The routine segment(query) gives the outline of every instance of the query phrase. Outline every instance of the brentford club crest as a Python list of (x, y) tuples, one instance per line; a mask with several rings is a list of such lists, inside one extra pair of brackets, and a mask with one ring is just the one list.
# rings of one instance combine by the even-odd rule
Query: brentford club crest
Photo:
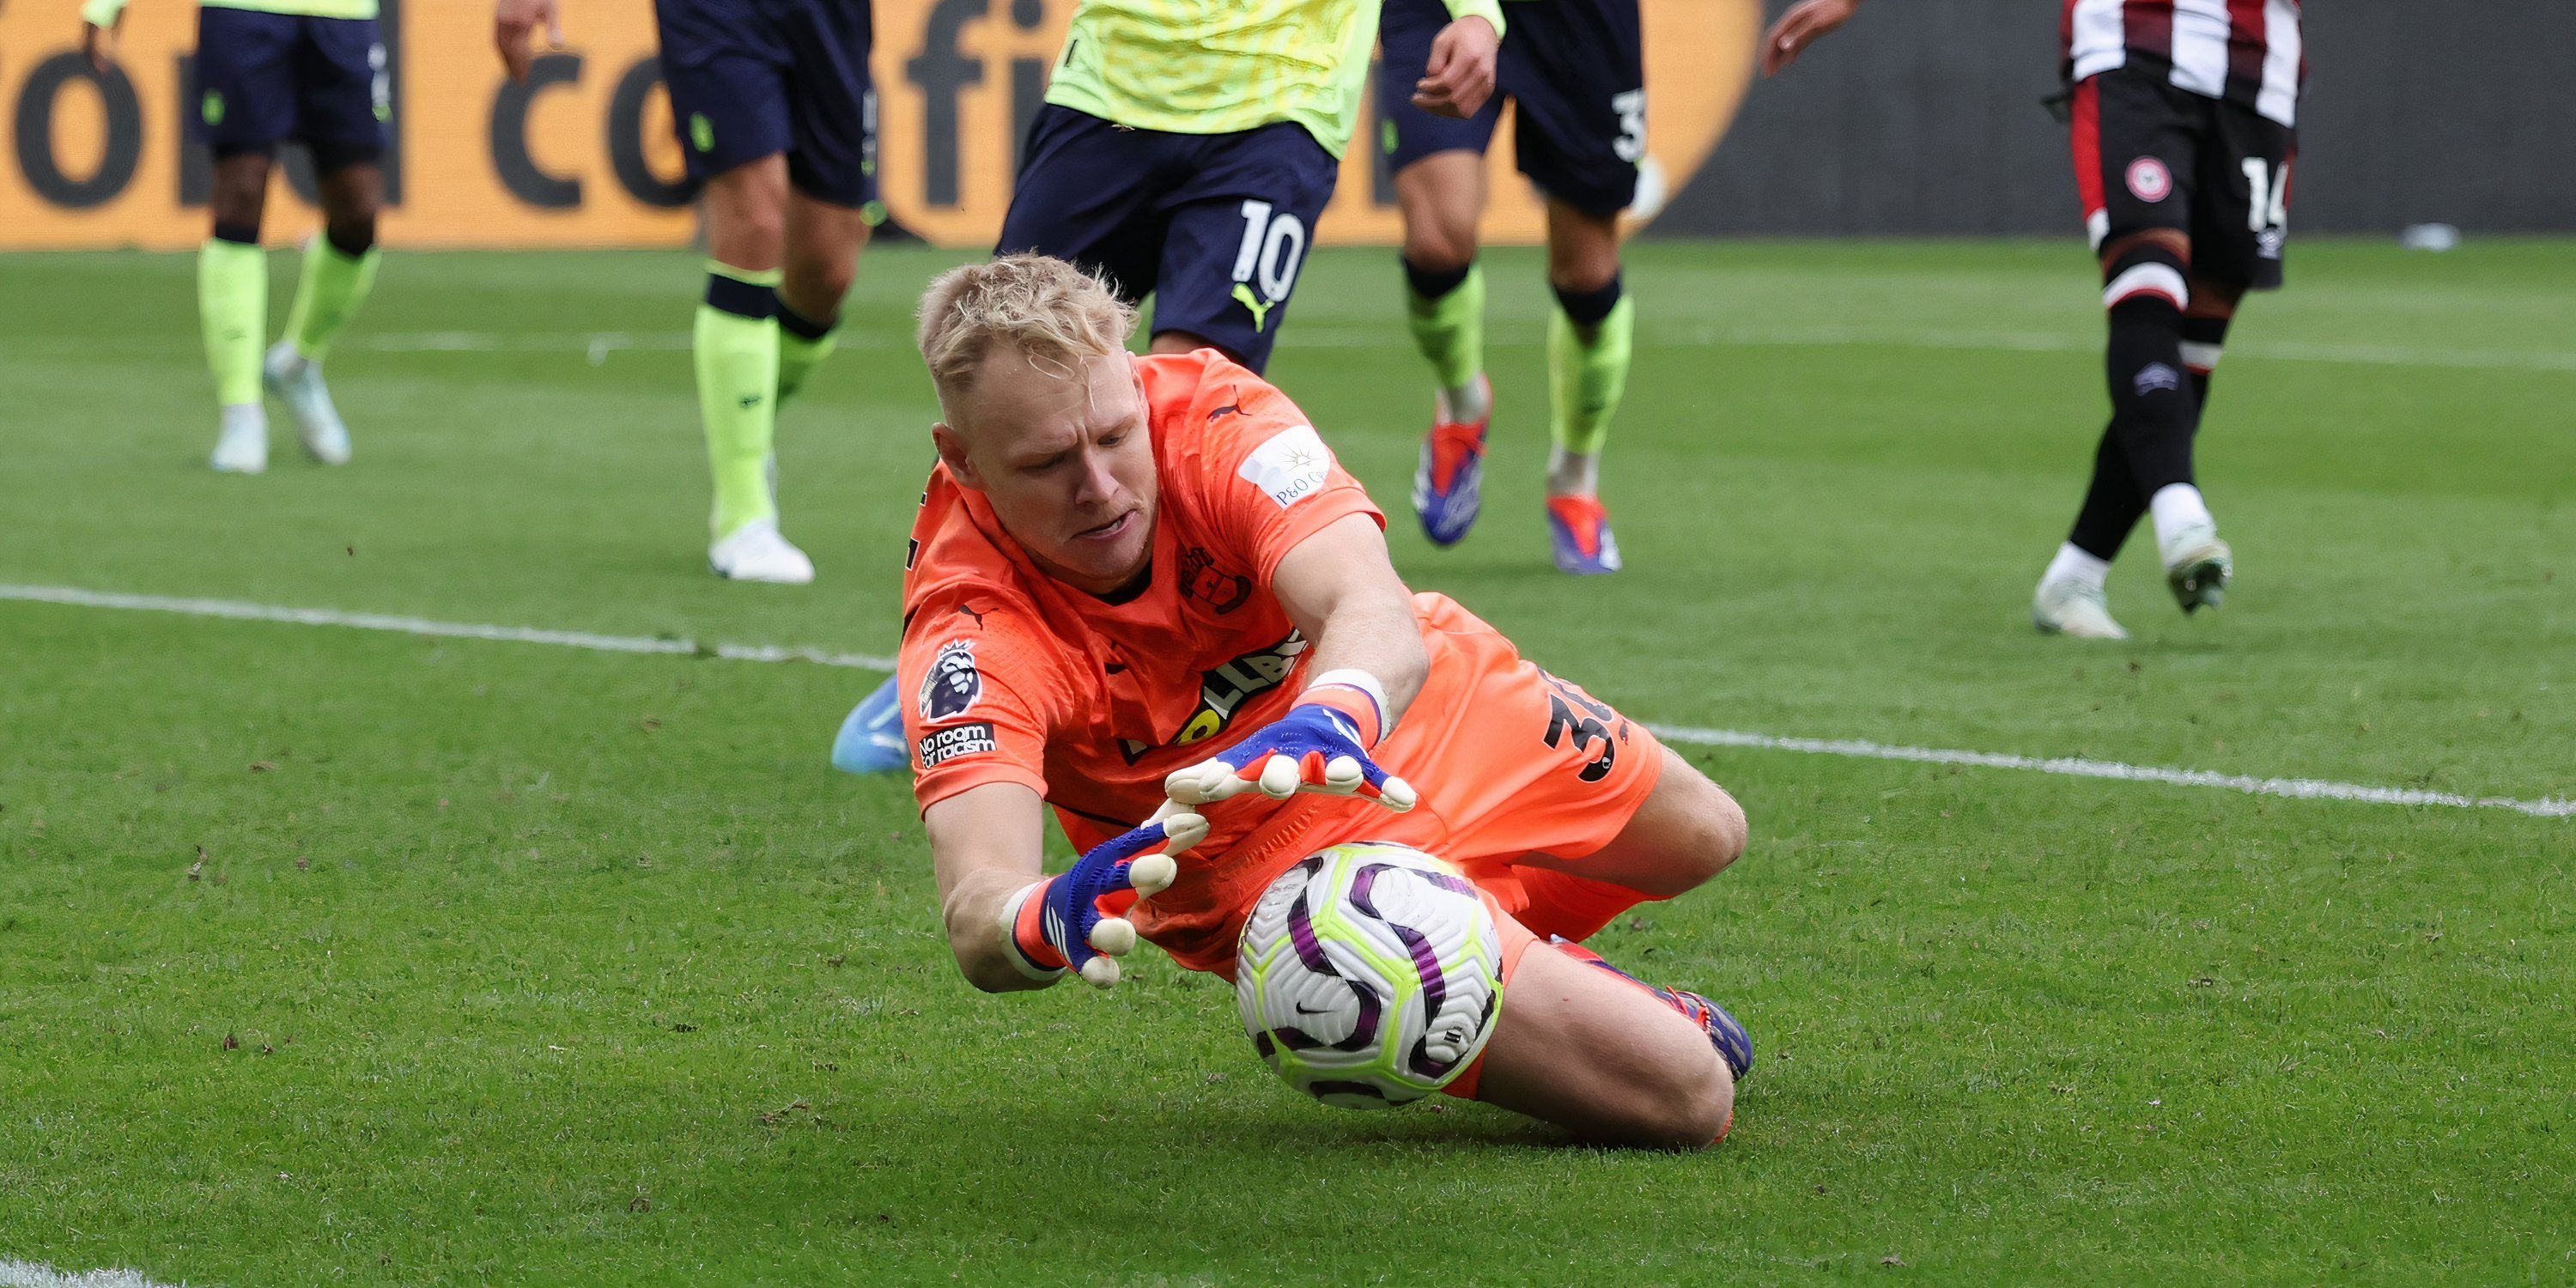
[(2163, 201), (2172, 191), (2172, 177), (2166, 165), (2158, 157), (2142, 156), (2132, 161), (2127, 168), (2125, 176), (2128, 189), (2141, 201), (2152, 203)]

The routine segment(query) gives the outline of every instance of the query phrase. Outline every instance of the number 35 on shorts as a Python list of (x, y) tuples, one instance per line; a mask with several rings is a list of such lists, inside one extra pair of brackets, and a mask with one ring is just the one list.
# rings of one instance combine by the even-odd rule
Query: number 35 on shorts
[(1240, 207), (1246, 226), (1232, 270), (1233, 285), (1231, 296), (1252, 314), (1255, 333), (1265, 332), (1268, 312), (1292, 292), (1307, 244), (1307, 229), (1296, 213), (1277, 211), (1272, 202), (1247, 198)]

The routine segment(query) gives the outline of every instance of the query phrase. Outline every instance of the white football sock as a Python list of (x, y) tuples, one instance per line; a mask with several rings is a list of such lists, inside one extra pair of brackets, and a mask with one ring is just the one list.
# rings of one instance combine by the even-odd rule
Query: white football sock
[(2199, 528), (2215, 528), (2214, 520), (2196, 486), (2178, 482), (2159, 488), (2150, 499), (2150, 510), (2160, 549), (2169, 551), (2172, 544), (2180, 535)]
[(2042, 586), (2068, 579), (2099, 590), (2105, 586), (2109, 563), (2069, 542), (2062, 545), (2043, 574)]
[(1559, 445), (1551, 447), (1548, 468), (1548, 494), (1552, 496), (1592, 496), (1598, 493), (1598, 454), (1572, 452)]

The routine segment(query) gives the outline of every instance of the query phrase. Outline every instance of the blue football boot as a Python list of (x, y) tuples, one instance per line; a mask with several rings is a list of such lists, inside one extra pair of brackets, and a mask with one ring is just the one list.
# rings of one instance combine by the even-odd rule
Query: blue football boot
[(831, 751), (831, 764), (837, 769), (854, 774), (888, 773), (908, 768), (911, 758), (905, 742), (895, 677), (891, 676), (856, 706), (839, 729)]

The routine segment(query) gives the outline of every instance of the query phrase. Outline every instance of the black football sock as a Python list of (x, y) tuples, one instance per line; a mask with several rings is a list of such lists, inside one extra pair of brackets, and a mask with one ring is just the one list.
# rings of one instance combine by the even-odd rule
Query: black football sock
[(2181, 322), (2181, 349), (2193, 391), (2195, 406), (2205, 414), (2214, 369), (2223, 353), (2223, 344), (2232, 319), (2228, 317), (2207, 317), (2186, 315)]
[(2113, 413), (2110, 427), (2128, 461), (2137, 495), (2151, 497), (2166, 484), (2193, 483), (2192, 441), (2197, 427), (2198, 406), (2182, 355), (2182, 313), (2176, 302), (2160, 294), (2140, 293), (2119, 300), (2109, 309), (2109, 337), (2106, 349), (2106, 372)]
[(2098, 445), (2089, 488), (2067, 539), (2071, 544), (2105, 562), (2113, 560), (2147, 507), (2113, 428), (2106, 426)]

